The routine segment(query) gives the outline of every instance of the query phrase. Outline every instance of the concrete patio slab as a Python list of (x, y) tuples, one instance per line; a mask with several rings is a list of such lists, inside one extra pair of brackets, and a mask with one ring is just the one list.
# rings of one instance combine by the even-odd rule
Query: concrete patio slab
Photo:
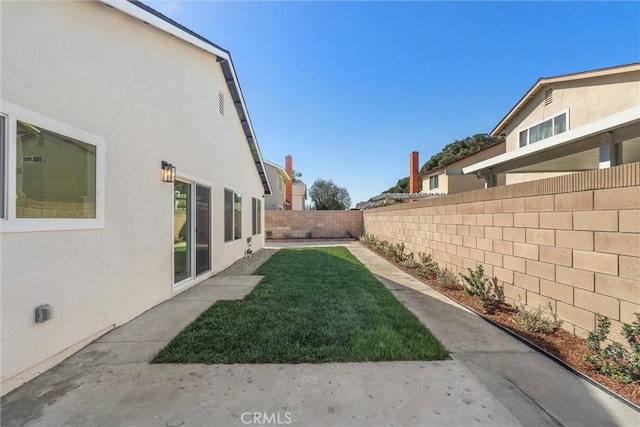
[(89, 366), (112, 365), (121, 365), (143, 363), (147, 363), (151, 362), (157, 353), (168, 344), (169, 341), (153, 341), (149, 342), (94, 342), (84, 348), (61, 363), (64, 365), (71, 365), (79, 368)]
[(254, 287), (261, 281), (264, 276), (256, 275), (225, 276), (214, 276), (205, 280), (201, 282), (198, 286), (214, 286), (225, 287), (229, 286), (233, 287), (240, 286), (250, 286)]
[[(281, 365), (152, 365), (145, 364), (97, 366), (80, 370), (67, 365), (58, 367), (45, 378), (41, 376), (10, 395), (3, 409), (3, 425), (49, 426), (53, 425), (128, 426), (240, 426), (250, 424), (287, 424), (298, 426), (368, 426), (401, 425), (405, 426), (518, 425), (518, 421), (456, 360), (438, 362), (403, 362)], [(46, 398), (34, 396), (36, 390), (44, 390)], [(275, 421), (265, 423), (266, 417)]]
[(160, 304), (124, 325), (106, 334), (95, 342), (133, 342), (166, 341), (170, 340), (185, 327), (196, 317), (210, 306), (212, 302), (204, 300), (196, 301), (178, 301), (173, 299)]

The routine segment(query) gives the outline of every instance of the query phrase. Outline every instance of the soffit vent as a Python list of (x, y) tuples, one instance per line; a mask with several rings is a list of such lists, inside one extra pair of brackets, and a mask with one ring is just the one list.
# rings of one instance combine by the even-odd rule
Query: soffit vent
[(545, 91), (545, 105), (548, 105), (552, 103), (553, 101), (553, 90), (554, 89), (550, 88)]
[(219, 90), (219, 100), (218, 98), (219, 106), (218, 104), (219, 110), (219, 114), (223, 116), (224, 114), (224, 95), (221, 90), (220, 92)]

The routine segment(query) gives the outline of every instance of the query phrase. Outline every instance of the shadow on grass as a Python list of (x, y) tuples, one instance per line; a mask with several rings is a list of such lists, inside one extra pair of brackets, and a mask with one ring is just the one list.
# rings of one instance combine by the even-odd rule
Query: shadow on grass
[(243, 301), (218, 301), (186, 328), (153, 359), (157, 363), (272, 363), (349, 362), (395, 360), (441, 360), (448, 357), (447, 351), (413, 314), (408, 311), (345, 247), (330, 247), (309, 249), (282, 249), (254, 273), (266, 276)]

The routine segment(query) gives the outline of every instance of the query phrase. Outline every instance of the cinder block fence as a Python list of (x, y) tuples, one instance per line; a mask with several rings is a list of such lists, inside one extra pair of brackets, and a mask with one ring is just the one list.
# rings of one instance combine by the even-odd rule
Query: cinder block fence
[(363, 219), (361, 211), (334, 211), (320, 210), (286, 211), (267, 210), (265, 213), (265, 231), (271, 232), (273, 238), (305, 238), (309, 232), (313, 238), (330, 238), (359, 237), (363, 231)]
[[(497, 277), (509, 302), (521, 302), (533, 307), (550, 303), (553, 309), (564, 322), (564, 329), (582, 336), (595, 327), (595, 313), (599, 312), (612, 318), (612, 331), (619, 333), (622, 322), (632, 323), (635, 319), (634, 313), (640, 312), (640, 162), (536, 181), (469, 192), (364, 211), (364, 231), (391, 243), (403, 242), (409, 251), (430, 253), (441, 266), (461, 273), (482, 263), (487, 275)], [(620, 341), (625, 342), (620, 336), (613, 336)]]

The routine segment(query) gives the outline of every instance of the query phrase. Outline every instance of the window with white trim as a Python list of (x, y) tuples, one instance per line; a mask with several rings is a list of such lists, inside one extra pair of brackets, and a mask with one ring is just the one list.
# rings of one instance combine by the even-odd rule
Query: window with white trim
[(242, 237), (242, 196), (240, 192), (227, 189), (225, 189), (224, 199), (225, 221), (225, 242), (229, 242), (243, 238)]
[(23, 121), (17, 120), (16, 143), (17, 160), (16, 169), (16, 218), (96, 218), (96, 146), (48, 130)]
[(104, 224), (104, 139), (76, 128), (9, 103), (2, 102), (0, 117), (0, 219), (0, 232), (11, 232), (102, 228)]
[(252, 235), (257, 235), (261, 234), (262, 212), (262, 200), (257, 198), (252, 198)]
[(438, 189), (439, 185), (439, 174), (436, 174), (429, 177), (429, 190), (431, 190)]
[(523, 130), (519, 131), (519, 147), (523, 147), (551, 137), (567, 131), (568, 127), (568, 111), (565, 111), (549, 119), (543, 121)]

